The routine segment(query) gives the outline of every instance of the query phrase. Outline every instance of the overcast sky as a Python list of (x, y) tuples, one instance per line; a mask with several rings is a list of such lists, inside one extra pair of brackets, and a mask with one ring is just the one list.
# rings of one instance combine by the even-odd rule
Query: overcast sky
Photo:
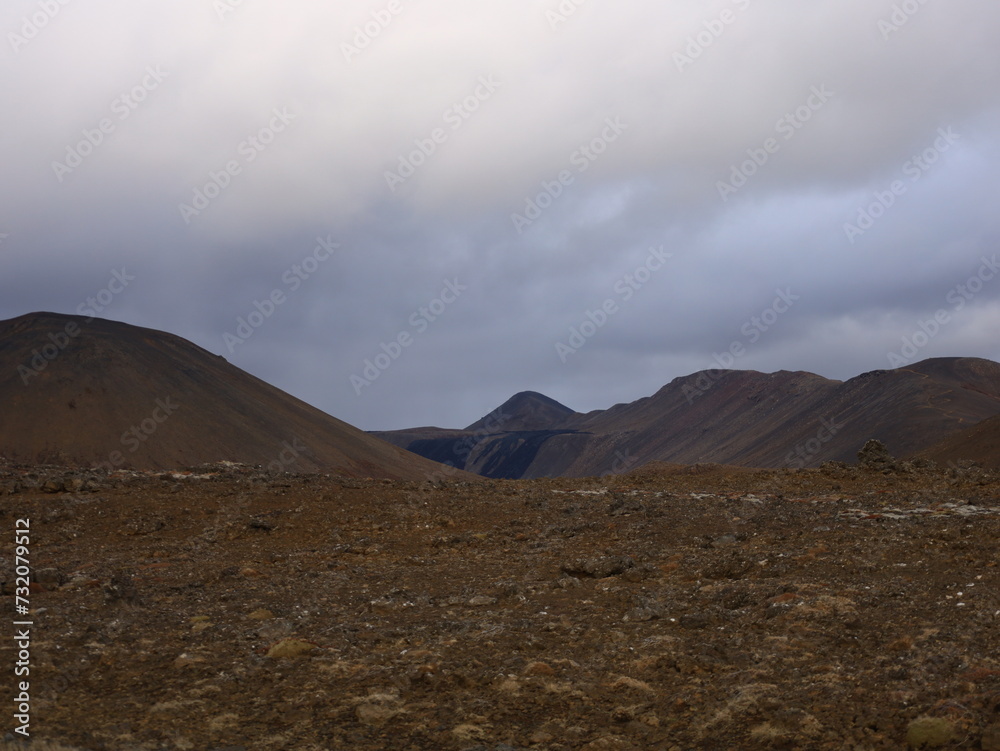
[(0, 149), (0, 319), (40, 310), (71, 313), (98, 303), (100, 316), (175, 333), (340, 418), (365, 429), (467, 425), (521, 390), (538, 390), (582, 412), (649, 395), (677, 376), (725, 364), (738, 369), (807, 370), (835, 379), (935, 356), (967, 355), (1000, 360), (1000, 206), (1000, 5), (994, 0), (720, 0), (715, 2), (556, 0), (384, 0), (350, 3), (242, 0), (9, 0), (0, 7), (0, 100), (5, 114)]

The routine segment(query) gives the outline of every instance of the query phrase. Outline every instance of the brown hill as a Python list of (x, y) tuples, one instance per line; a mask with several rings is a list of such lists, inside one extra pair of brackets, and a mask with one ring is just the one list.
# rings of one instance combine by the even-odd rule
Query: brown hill
[(0, 455), (17, 462), (153, 469), (176, 468), (226, 460), (292, 471), (321, 471), (353, 476), (420, 479), (439, 473), (442, 467), (377, 439), (277, 389), (186, 340), (167, 333), (111, 321), (48, 313), (38, 313), (0, 322)]
[(1000, 469), (1000, 415), (981, 422), (960, 432), (954, 434), (921, 452), (919, 456), (944, 464), (956, 464), (969, 461), (975, 462), (985, 467)]
[(382, 436), (424, 456), (464, 456), (464, 468), (492, 477), (586, 476), (620, 472), (653, 461), (687, 464), (707, 462), (757, 467), (805, 467), (831, 460), (853, 462), (860, 447), (870, 438), (880, 439), (896, 456), (909, 456), (1000, 412), (1000, 364), (975, 358), (938, 358), (895, 370), (876, 370), (841, 383), (808, 372), (705, 371), (676, 379), (652, 396), (585, 414), (561, 414), (550, 424), (489, 434), (437, 430), (434, 434), (406, 431)]

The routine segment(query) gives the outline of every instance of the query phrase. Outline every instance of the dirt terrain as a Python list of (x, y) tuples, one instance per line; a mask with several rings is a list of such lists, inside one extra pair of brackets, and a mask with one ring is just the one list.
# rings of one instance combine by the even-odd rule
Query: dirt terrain
[[(291, 475), (226, 463), (177, 472), (90, 471), (0, 464), (0, 521), (8, 530), (3, 547), (4, 606), (14, 621), (12, 573), (15, 519), (32, 520), (32, 748), (229, 751), (416, 750), (665, 751), (696, 749), (898, 749), (912, 747), (1000, 750), (1000, 476), (974, 468), (918, 469), (909, 464), (880, 470), (826, 464), (822, 469), (760, 471), (652, 465), (630, 474), (578, 480), (420, 482)], [(12, 705), (15, 647), (9, 638), (0, 642), (7, 708)]]

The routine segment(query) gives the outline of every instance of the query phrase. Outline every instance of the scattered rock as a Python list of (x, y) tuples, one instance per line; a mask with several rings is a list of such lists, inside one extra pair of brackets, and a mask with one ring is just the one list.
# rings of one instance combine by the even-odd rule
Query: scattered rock
[(693, 613), (683, 615), (678, 619), (678, 623), (682, 628), (695, 630), (708, 628), (711, 624), (711, 618), (707, 615), (703, 613)]
[(624, 620), (634, 622), (645, 622), (663, 617), (665, 608), (656, 598), (648, 596), (637, 596), (635, 599), (635, 607), (626, 614)]
[(398, 697), (391, 695), (372, 695), (355, 707), (355, 714), (360, 724), (372, 727), (379, 727), (383, 726), (396, 716), (402, 713), (401, 703)]
[(195, 655), (190, 655), (185, 653), (177, 657), (172, 663), (174, 668), (179, 669), (204, 664), (207, 660), (203, 657)]
[(547, 744), (555, 740), (555, 736), (544, 730), (536, 730), (530, 735), (529, 739), (532, 744), (538, 745)]
[(611, 516), (616, 517), (645, 512), (647, 507), (639, 500), (635, 498), (627, 498), (618, 496), (609, 505), (608, 511)]
[(523, 671), (525, 676), (551, 676), (555, 675), (555, 671), (549, 664), (542, 662), (536, 661), (528, 664)]
[(459, 725), (452, 730), (452, 734), (455, 739), (460, 742), (481, 741), (488, 739), (490, 729), (486, 726), (467, 723)]
[(636, 717), (636, 712), (634, 707), (618, 706), (611, 711), (611, 720), (618, 723), (625, 723), (633, 721)]
[(880, 471), (892, 469), (895, 465), (895, 461), (884, 444), (880, 441), (876, 439), (870, 439), (858, 453), (857, 456), (861, 467), (868, 470)]
[(729, 547), (738, 543), (736, 535), (728, 534), (715, 539), (712, 543), (712, 547), (718, 548)]
[(589, 743), (583, 746), (579, 751), (633, 751), (634, 745), (627, 741), (621, 738), (613, 736), (605, 736)]
[(955, 735), (953, 723), (945, 719), (925, 716), (912, 721), (908, 726), (906, 738), (908, 745), (912, 748), (940, 748), (949, 743)]
[(754, 562), (737, 550), (733, 550), (726, 554), (718, 553), (719, 558), (709, 565), (705, 570), (705, 574), (708, 578), (718, 580), (738, 580), (747, 575), (754, 567)]
[(104, 589), (106, 600), (109, 604), (117, 603), (136, 604), (139, 602), (140, 598), (138, 590), (135, 585), (132, 574), (124, 570), (119, 570), (113, 574), (109, 582)]
[(42, 585), (47, 589), (57, 588), (66, 582), (67, 578), (62, 572), (55, 568), (44, 568), (34, 571), (34, 577), (35, 581)]
[(318, 645), (311, 642), (293, 638), (288, 638), (280, 641), (271, 647), (268, 651), (266, 656), (273, 659), (290, 658), (296, 658), (308, 654), (318, 648)]
[(574, 576), (586, 577), (599, 579), (614, 576), (618, 576), (635, 567), (635, 561), (629, 556), (605, 556), (598, 558), (582, 558), (562, 565), (561, 571)]
[(655, 689), (646, 682), (627, 676), (620, 676), (611, 683), (611, 688), (618, 690), (629, 690), (639, 692), (644, 694), (653, 695), (657, 693)]

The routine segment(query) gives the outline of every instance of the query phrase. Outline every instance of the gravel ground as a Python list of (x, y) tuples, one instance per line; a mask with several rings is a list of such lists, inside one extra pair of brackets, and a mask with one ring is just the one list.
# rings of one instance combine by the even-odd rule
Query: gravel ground
[[(237, 465), (218, 465), (174, 473), (95, 473), (47, 467), (0, 467), (0, 518), (5, 526), (3, 599), (14, 622), (14, 520), (31, 519), (31, 731), (34, 749), (403, 750), (549, 751), (964, 748), (1000, 751), (1000, 478), (975, 468), (936, 470), (897, 466), (880, 472), (833, 464), (819, 470), (747, 471), (713, 466), (645, 468), (627, 475), (578, 480), (411, 483), (268, 473)], [(6, 639), (0, 651), (12, 700), (17, 647)]]

